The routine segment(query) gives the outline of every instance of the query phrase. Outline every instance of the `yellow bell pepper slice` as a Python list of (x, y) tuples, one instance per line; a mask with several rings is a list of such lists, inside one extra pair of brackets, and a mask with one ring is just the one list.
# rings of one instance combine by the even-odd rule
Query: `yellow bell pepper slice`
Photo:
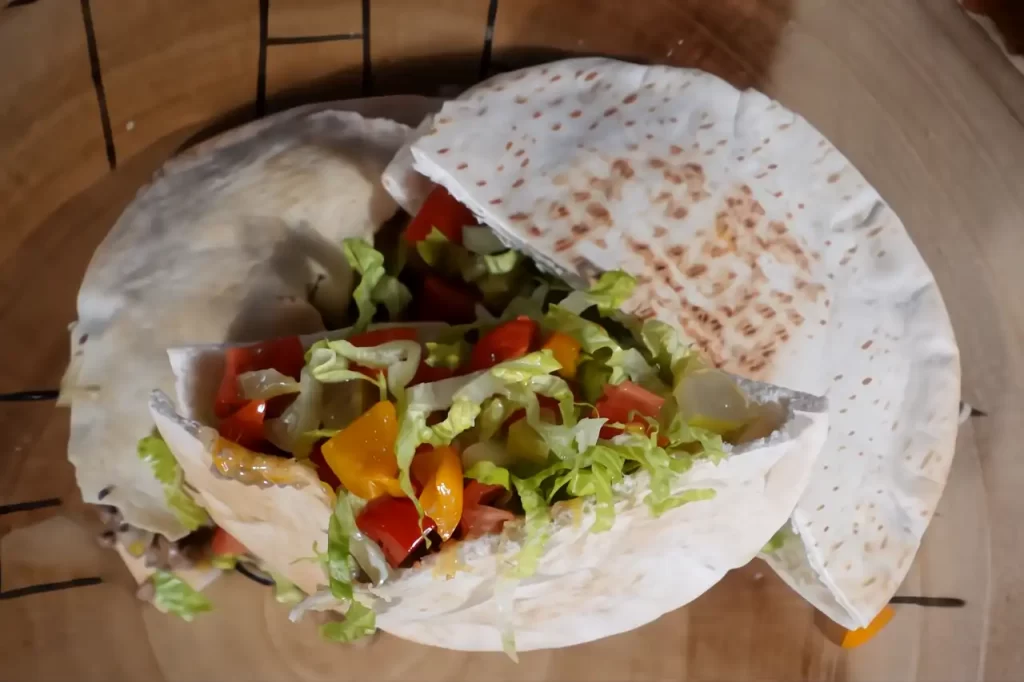
[(576, 339), (564, 333), (554, 332), (541, 348), (551, 350), (554, 357), (562, 367), (557, 373), (564, 378), (570, 379), (575, 378), (580, 355), (581, 345)]
[(457, 451), (449, 446), (442, 446), (419, 452), (414, 458), (411, 468), (412, 476), (424, 486), (419, 500), (425, 514), (436, 523), (438, 533), (443, 540), (448, 540), (456, 530), (461, 519), (463, 508), (463, 475), (461, 459)]
[(367, 500), (384, 495), (399, 497), (403, 496), (398, 480), (398, 467), (395, 452), (398, 425), (395, 405), (389, 401), (380, 401), (325, 443), (321, 449), (325, 461), (345, 488), (353, 494)]

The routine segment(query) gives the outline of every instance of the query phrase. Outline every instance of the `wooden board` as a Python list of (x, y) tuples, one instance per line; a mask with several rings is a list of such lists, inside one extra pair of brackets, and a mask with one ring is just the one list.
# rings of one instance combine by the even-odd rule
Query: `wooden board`
[[(809, 119), (843, 150), (900, 214), (940, 283), (957, 332), (962, 354), (965, 399), (990, 413), (963, 427), (948, 488), (902, 593), (964, 598), (961, 610), (902, 606), (882, 635), (858, 651), (843, 652), (820, 636), (811, 610), (758, 563), (735, 572), (695, 603), (632, 633), (567, 650), (526, 654), (518, 668), (502, 657), (427, 650), (383, 635), (361, 648), (347, 649), (318, 642), (312, 622), (293, 626), (266, 591), (238, 577), (213, 586), (218, 610), (188, 625), (134, 601), (130, 579), (109, 553), (93, 551), (89, 517), (75, 494), (71, 467), (65, 459), (66, 413), (48, 404), (0, 405), (0, 505), (59, 497), (62, 506), (0, 515), (1, 590), (82, 574), (102, 576), (105, 584), (0, 601), (0, 679), (190, 680), (199, 679), (780, 679), (934, 680), (1018, 679), (1024, 663), (1018, 640), (1024, 632), (1024, 582), (1018, 520), (1024, 517), (1024, 466), (1021, 461), (1024, 367), (1024, 279), (1018, 261), (1024, 250), (1024, 123), (1024, 80), (951, 0), (909, 0), (899, 3), (802, 0), (756, 0), (559, 3), (505, 0), (494, 25), (494, 66), (576, 51), (706, 68), (739, 85), (756, 85)], [(0, 140), (21, 140), (20, 162), (36, 189), (23, 200), (8, 164), (0, 176), (0, 216), (16, 207), (22, 237), (12, 239), (6, 222), (0, 234), (13, 251), (0, 262), (0, 321), (4, 327), (2, 390), (52, 385), (62, 373), (74, 295), (90, 254), (130, 197), (187, 135), (236, 108), (253, 106), (259, 20), (257, 2), (222, 3), (91, 0), (121, 167), (102, 174), (102, 136), (90, 156), (73, 143), (66, 157), (58, 156), (63, 117), (17, 114), (22, 111), (50, 112), (56, 102), (84, 97), (80, 49), (85, 43), (66, 14), (62, 38), (53, 63), (78, 76), (73, 87), (52, 89), (0, 84)], [(426, 89), (475, 77), (486, 27), (488, 1), (466, 0), (433, 3), (375, 0), (370, 43), (379, 89)], [(356, 68), (355, 56), (328, 46), (354, 43), (324, 43), (275, 63), (280, 45), (268, 48), (268, 93), (277, 94), (333, 73), (332, 58)], [(0, 36), (32, 35), (44, 46), (50, 18), (52, 3), (42, 3), (0, 12)], [(333, 17), (331, 7), (308, 0), (292, 17), (305, 36), (304, 16)], [(27, 42), (0, 40), (3, 63)], [(270, 26), (280, 19), (284, 0), (270, 0)], [(93, 182), (88, 190), (66, 203), (72, 183)], [(124, 128), (128, 119), (136, 121), (134, 140)], [(184, 3), (196, 11), (174, 13)]]
[[(37, 225), (58, 206), (106, 173), (107, 164), (99, 112), (90, 74), (90, 66), (81, 10), (77, 3), (57, 2), (0, 9), (0, 62), (3, 66), (0, 78), (0, 227), (0, 262), (6, 261)], [(48, 49), (40, 49), (38, 38), (45, 35)], [(11, 289), (5, 286), (1, 298)]]
[(303, 44), (282, 44), (269, 46), (267, 51), (266, 90), (269, 103), (268, 112), (279, 110), (297, 102), (313, 99), (328, 100), (358, 97), (362, 94), (362, 76), (363, 46), (361, 40), (340, 40)]
[(238, 119), (250, 118), (255, 115), (254, 99), (256, 94), (259, 56), (259, 4), (252, 0), (150, 0), (124, 3), (120, 0), (92, 0), (93, 19), (115, 146), (119, 160), (127, 160), (172, 132), (184, 140), (187, 131), (225, 115)]

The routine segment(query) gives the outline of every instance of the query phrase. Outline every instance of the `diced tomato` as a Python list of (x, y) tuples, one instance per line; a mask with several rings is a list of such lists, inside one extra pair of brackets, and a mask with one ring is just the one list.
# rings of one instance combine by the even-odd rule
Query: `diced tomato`
[[(598, 417), (605, 417), (611, 422), (637, 425), (643, 432), (647, 432), (649, 424), (641, 417), (657, 418), (665, 399), (631, 382), (627, 381), (620, 384), (605, 386), (604, 393), (595, 406)], [(622, 433), (622, 429), (608, 426), (604, 426), (599, 437), (607, 439)]]
[(437, 527), (429, 517), (423, 517), (423, 532), (419, 526), (419, 517), (414, 503), (409, 498), (379, 497), (368, 502), (355, 521), (362, 532), (380, 545), (391, 567), (398, 568), (415, 549), (424, 542), (424, 535)]
[(465, 324), (473, 322), (476, 318), (475, 304), (480, 300), (479, 294), (468, 287), (453, 284), (437, 276), (429, 274), (423, 278), (422, 290), (417, 299), (417, 318), (421, 321), (439, 321), (451, 324)]
[(460, 203), (441, 186), (436, 186), (427, 197), (417, 215), (411, 220), (404, 233), (405, 239), (412, 244), (425, 239), (435, 227), (450, 241), (457, 244), (462, 244), (462, 228), (469, 225), (475, 225), (477, 222), (471, 211)]
[(470, 371), (476, 371), (486, 369), (503, 362), (521, 357), (529, 352), (538, 328), (537, 323), (525, 316), (520, 316), (515, 319), (500, 325), (483, 336), (474, 347), (470, 359)]
[(287, 337), (251, 345), (229, 348), (226, 353), (226, 365), (215, 403), (215, 414), (221, 418), (227, 417), (245, 405), (245, 399), (241, 397), (238, 385), (238, 375), (247, 372), (264, 369), (275, 369), (297, 380), (305, 363), (303, 348), (299, 337)]
[(211, 550), (214, 555), (219, 556), (239, 556), (248, 554), (248, 549), (239, 541), (221, 527), (217, 527), (211, 541)]
[(515, 518), (512, 512), (494, 507), (489, 505), (507, 492), (502, 486), (482, 484), (478, 481), (469, 479), (464, 488), (463, 495), (463, 512), (459, 527), (460, 536), (464, 539), (468, 539), (486, 534), (500, 532), (505, 523)]

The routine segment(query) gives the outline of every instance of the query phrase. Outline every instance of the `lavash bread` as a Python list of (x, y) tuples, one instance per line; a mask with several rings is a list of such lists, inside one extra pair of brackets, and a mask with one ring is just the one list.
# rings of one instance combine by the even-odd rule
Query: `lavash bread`
[[(793, 513), (792, 524), (805, 549), (767, 559), (787, 581), (834, 620), (850, 628), (866, 625), (891, 597), (906, 574), (944, 488), (954, 450), (960, 379), (958, 351), (945, 307), (932, 276), (897, 217), (864, 177), (809, 123), (759, 92), (738, 90), (714, 76), (696, 70), (642, 66), (602, 59), (573, 59), (493, 77), (443, 107), (410, 150), (415, 170), (445, 187), (509, 244), (570, 281), (584, 282), (600, 271), (620, 267), (641, 281), (625, 309), (642, 317), (654, 316), (680, 328), (714, 364), (737, 374), (829, 397), (831, 433), (819, 459), (807, 458), (809, 485)], [(403, 150), (384, 177), (402, 177)]]
[[(637, 628), (701, 595), (729, 571), (750, 561), (792, 510), (805, 482), (798, 480), (827, 435), (827, 409), (823, 399), (771, 386), (742, 382), (743, 390), (760, 402), (779, 401), (785, 406), (786, 422), (768, 438), (740, 446), (721, 465), (702, 460), (674, 480), (673, 491), (715, 489), (715, 498), (687, 504), (654, 518), (643, 501), (649, 487), (646, 472), (636, 473), (617, 489), (616, 520), (611, 531), (588, 533), (595, 519), (592, 508), (585, 504), (578, 514), (563, 505), (555, 505), (552, 534), (535, 574), (518, 584), (510, 583), (504, 596), (497, 583), (504, 576), (503, 561), (515, 557), (521, 537), (517, 530), (460, 543), (424, 559), (416, 568), (403, 570), (380, 588), (356, 590), (361, 600), (374, 603), (378, 628), (414, 642), (457, 650), (501, 651), (503, 628), (513, 627), (518, 651), (569, 646)], [(310, 595), (327, 584), (324, 568), (313, 559), (315, 546), (325, 551), (333, 498), (312, 469), (294, 460), (274, 460), (278, 485), (262, 486), (215, 474), (212, 457), (219, 445), (215, 429), (179, 415), (168, 396), (155, 390), (149, 403), (153, 421), (175, 455), (199, 503), (207, 509), (213, 519), (270, 567)], [(178, 376), (179, 410), (206, 414), (218, 381), (209, 379), (210, 368), (223, 365), (224, 348), (172, 349), (171, 362)]]
[(175, 384), (164, 349), (171, 345), (248, 340), (323, 329), (322, 315), (339, 318), (348, 304), (353, 279), (339, 246), (344, 237), (369, 236), (398, 208), (379, 184), (380, 173), (411, 132), (407, 125), (383, 118), (367, 118), (353, 110), (416, 122), (437, 105), (436, 100), (413, 96), (316, 105), (279, 114), (209, 140), (167, 163), (129, 205), (92, 258), (78, 295), (78, 320), (71, 328), (71, 362), (62, 384), (62, 400), (72, 406), (69, 453), (84, 500), (114, 505), (130, 524), (177, 539), (188, 532), (167, 507), (161, 485), (136, 454), (136, 442), (153, 429), (147, 406), (150, 390), (159, 387), (172, 392)]

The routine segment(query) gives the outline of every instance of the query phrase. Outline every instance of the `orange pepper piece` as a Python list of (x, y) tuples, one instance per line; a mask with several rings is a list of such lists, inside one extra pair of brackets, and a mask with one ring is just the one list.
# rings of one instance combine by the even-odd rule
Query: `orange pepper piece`
[(557, 372), (564, 378), (571, 379), (575, 377), (580, 355), (581, 346), (579, 342), (569, 335), (558, 332), (554, 332), (541, 348), (551, 350), (556, 360), (561, 364), (562, 369)]
[(814, 621), (819, 630), (829, 640), (845, 649), (849, 649), (859, 647), (874, 638), (893, 618), (894, 612), (892, 606), (885, 606), (869, 625), (863, 628), (848, 630), (830, 619), (819, 611), (815, 612)]
[(321, 446), (321, 452), (325, 461), (344, 487), (356, 496), (369, 500), (384, 495), (403, 496), (397, 479), (398, 467), (395, 452), (395, 444), (397, 437), (397, 417), (394, 404), (389, 401), (380, 401)]
[(463, 506), (463, 474), (460, 456), (456, 450), (448, 445), (422, 451), (415, 456), (411, 468), (412, 476), (424, 486), (419, 499), (425, 515), (434, 521), (442, 540), (448, 540), (457, 528), (462, 516)]

